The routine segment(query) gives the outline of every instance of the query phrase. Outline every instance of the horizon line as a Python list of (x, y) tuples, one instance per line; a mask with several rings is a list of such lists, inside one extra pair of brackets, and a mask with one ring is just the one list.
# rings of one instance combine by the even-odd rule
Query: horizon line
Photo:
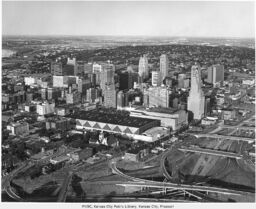
[(2, 34), (2, 37), (7, 36), (22, 36), (35, 37), (39, 37), (48, 36), (52, 37), (57, 36), (72, 37), (143, 37), (152, 38), (156, 37), (169, 38), (223, 38), (244, 39), (255, 39), (255, 35), (254, 37), (243, 37), (233, 36), (235, 37), (227, 36), (180, 36), (162, 35), (80, 35), (76, 34), (72, 35), (58, 34), (46, 34), (42, 35), (36, 34)]

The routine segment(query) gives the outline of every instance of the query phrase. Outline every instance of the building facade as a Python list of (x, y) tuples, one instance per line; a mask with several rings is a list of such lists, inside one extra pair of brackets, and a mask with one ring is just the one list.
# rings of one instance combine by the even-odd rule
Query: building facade
[(138, 72), (140, 77), (143, 79), (145, 79), (149, 77), (148, 61), (148, 59), (146, 55), (142, 55), (144, 56), (140, 57), (139, 62)]
[(148, 107), (169, 107), (169, 97), (170, 91), (165, 87), (151, 87), (145, 91), (144, 92), (145, 95), (149, 95), (147, 96), (149, 97), (145, 96), (144, 99), (144, 105), (147, 104), (148, 104)]
[(160, 57), (160, 68), (161, 78), (161, 82), (165, 79), (168, 74), (169, 63), (168, 56), (166, 54), (162, 54)]
[(108, 108), (112, 107), (115, 108), (117, 107), (117, 97), (115, 87), (114, 85), (107, 85), (104, 92), (104, 106)]
[(11, 123), (11, 124), (7, 126), (7, 130), (11, 131), (11, 134), (17, 136), (21, 135), (25, 135), (29, 133), (29, 124), (25, 122), (21, 123)]
[(204, 115), (205, 97), (203, 92), (201, 88), (202, 83), (201, 78), (201, 69), (199, 65), (193, 65), (191, 69), (191, 86), (188, 99), (188, 110), (192, 112), (193, 114), (193, 118), (198, 120), (202, 119), (202, 118)]
[(214, 84), (214, 85), (219, 82), (223, 82), (224, 80), (224, 66), (219, 64), (215, 65), (212, 65), (212, 66), (208, 68), (207, 72), (208, 72), (207, 82), (210, 83)]
[(160, 86), (161, 84), (161, 73), (158, 71), (152, 71), (152, 86), (157, 87), (155, 86)]

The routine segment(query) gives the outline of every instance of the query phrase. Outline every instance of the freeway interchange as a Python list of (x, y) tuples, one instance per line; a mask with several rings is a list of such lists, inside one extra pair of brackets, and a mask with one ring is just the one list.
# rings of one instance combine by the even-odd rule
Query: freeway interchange
[[(119, 186), (128, 187), (151, 188), (156, 188), (164, 191), (169, 190), (179, 190), (192, 196), (197, 197), (199, 201), (205, 200), (206, 201), (219, 201), (210, 198), (206, 195), (200, 192), (209, 193), (215, 193), (227, 195), (242, 196), (254, 196), (256, 193), (242, 191), (231, 189), (215, 187), (211, 186), (199, 185), (195, 184), (193, 185), (189, 184), (173, 183), (172, 184), (173, 178), (169, 173), (166, 168), (165, 163), (166, 159), (172, 150), (173, 146), (163, 153), (160, 162), (160, 166), (161, 172), (168, 182), (163, 182), (147, 180), (130, 176), (122, 172), (117, 168), (116, 163), (122, 158), (120, 157), (112, 158), (108, 160), (108, 165), (112, 172), (112, 173), (122, 177), (129, 181), (103, 181), (97, 183), (106, 184), (113, 184)], [(2, 186), (2, 191), (6, 192), (11, 198), (17, 201), (25, 201), (17, 194), (16, 194), (11, 185), (12, 179), (19, 173), (24, 171), (37, 164), (45, 163), (50, 160), (50, 156), (49, 158), (36, 161), (28, 161), (21, 164), (18, 168), (13, 171), (7, 176), (3, 177)], [(244, 155), (241, 155), (241, 151), (237, 153), (227, 151), (223, 151), (198, 147), (185, 147), (180, 144), (176, 144), (176, 149), (183, 152), (193, 153), (197, 153), (222, 157), (230, 159), (235, 158), (239, 163), (243, 159)], [(66, 198), (69, 186), (71, 182), (73, 175), (81, 165), (77, 166), (74, 166), (67, 174), (61, 186), (57, 201), (63, 202)], [(216, 138), (220, 140), (235, 140), (242, 141), (251, 142), (255, 139), (248, 138), (229, 136), (224, 136), (216, 134), (211, 133), (207, 134), (198, 134), (194, 136), (201, 137), (209, 137), (214, 139)], [(239, 125), (231, 128), (237, 129), (243, 126)], [(222, 126), (226, 128), (230, 128), (226, 126)]]

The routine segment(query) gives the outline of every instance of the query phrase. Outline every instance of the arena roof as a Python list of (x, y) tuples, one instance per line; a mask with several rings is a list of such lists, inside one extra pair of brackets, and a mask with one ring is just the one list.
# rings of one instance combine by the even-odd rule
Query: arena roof
[(120, 114), (112, 114), (99, 112), (96, 110), (93, 110), (89, 111), (81, 111), (68, 116), (75, 119), (78, 119), (92, 121), (111, 124), (120, 125), (126, 126), (139, 128), (147, 124), (155, 121), (159, 121), (160, 120), (147, 119), (136, 117), (125, 116)]

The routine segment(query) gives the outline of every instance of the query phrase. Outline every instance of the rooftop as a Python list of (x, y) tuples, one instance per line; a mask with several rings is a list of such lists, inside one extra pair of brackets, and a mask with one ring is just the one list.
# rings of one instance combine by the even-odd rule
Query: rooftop
[(70, 117), (75, 119), (79, 119), (93, 121), (105, 123), (107, 123), (119, 125), (134, 127), (138, 128), (143, 126), (147, 124), (158, 120), (140, 118), (136, 117), (125, 116), (121, 114), (108, 113), (104, 112), (100, 112), (97, 110), (92, 110), (90, 111), (81, 111), (77, 113), (75, 113), (69, 116)]
[(159, 107), (155, 107), (147, 108), (143, 107), (139, 106), (141, 107), (135, 107), (135, 111), (138, 110), (138, 111), (140, 110), (148, 112), (154, 112), (168, 114), (176, 114), (182, 111), (183, 110), (179, 110), (175, 108), (169, 108)]

